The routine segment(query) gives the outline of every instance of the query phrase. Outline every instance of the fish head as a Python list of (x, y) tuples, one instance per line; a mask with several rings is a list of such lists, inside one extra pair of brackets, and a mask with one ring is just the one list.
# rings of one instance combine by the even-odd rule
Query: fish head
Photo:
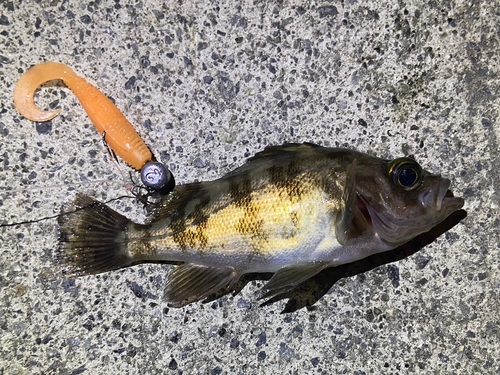
[(444, 220), (452, 213), (463, 206), (464, 200), (459, 197), (454, 197), (449, 189), (450, 180), (439, 175), (434, 175), (424, 169), (414, 160), (410, 158), (400, 158), (392, 161), (374, 158), (356, 159), (356, 206), (364, 216), (368, 225), (372, 225), (374, 232), (386, 243), (396, 247), (407, 242), (418, 235), (426, 232)]

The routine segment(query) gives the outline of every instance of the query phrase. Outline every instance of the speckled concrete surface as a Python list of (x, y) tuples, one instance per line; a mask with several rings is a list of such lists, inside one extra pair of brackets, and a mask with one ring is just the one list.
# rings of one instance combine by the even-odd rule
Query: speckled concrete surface
[[(179, 183), (213, 179), (241, 164), (265, 145), (307, 141), (324, 145), (348, 147), (390, 158), (413, 154), (427, 169), (450, 176), (456, 194), (465, 197), (468, 217), (420, 251), (400, 261), (339, 281), (312, 307), (280, 315), (286, 300), (259, 308), (257, 291), (261, 281), (251, 281), (241, 293), (206, 304), (196, 303), (181, 309), (168, 309), (160, 300), (169, 265), (143, 265), (99, 276), (71, 279), (62, 278), (53, 257), (56, 241), (55, 220), (0, 228), (0, 374), (265, 374), (405, 374), (500, 374), (500, 285), (498, 235), (498, 137), (500, 8), (497, 2), (463, 1), (402, 1), (286, 2), (195, 2), (123, 1), (67, 2), (57, 1), (0, 2), (0, 27), (0, 218), (6, 224), (57, 215), (63, 202), (78, 190), (104, 201), (127, 193), (117, 168), (109, 161), (97, 133), (73, 94), (61, 85), (44, 88), (37, 97), (40, 107), (62, 107), (62, 114), (49, 123), (35, 124), (19, 116), (12, 103), (12, 88), (22, 72), (40, 61), (63, 61), (112, 98), (159, 157), (171, 166)], [(139, 206), (124, 198), (114, 207), (139, 221), (144, 219)]]

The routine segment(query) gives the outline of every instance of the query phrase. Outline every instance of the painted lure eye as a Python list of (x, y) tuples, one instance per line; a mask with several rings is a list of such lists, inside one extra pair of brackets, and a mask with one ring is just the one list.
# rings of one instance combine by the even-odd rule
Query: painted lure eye
[(395, 185), (400, 187), (405, 190), (410, 191), (415, 189), (419, 187), (422, 181), (422, 170), (418, 163), (411, 159), (407, 158), (400, 158), (392, 162), (389, 168), (389, 174), (392, 178)]

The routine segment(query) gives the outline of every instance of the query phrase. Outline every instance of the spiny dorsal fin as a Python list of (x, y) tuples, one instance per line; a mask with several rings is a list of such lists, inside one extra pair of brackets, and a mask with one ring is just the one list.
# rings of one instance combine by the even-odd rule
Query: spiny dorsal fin
[(250, 163), (256, 160), (272, 157), (273, 158), (278, 158), (284, 155), (289, 155), (292, 153), (297, 153), (306, 152), (312, 149), (321, 148), (323, 147), (312, 143), (285, 143), (281, 145), (266, 146), (263, 151), (258, 152), (252, 157), (247, 160), (247, 163)]
[[(312, 172), (319, 164), (314, 162), (332, 150), (332, 149), (309, 143), (304, 143), (300, 144), (294, 143), (286, 143), (279, 146), (268, 146), (262, 151), (247, 159), (246, 163), (229, 173), (224, 177), (251, 175), (249, 174), (253, 173), (258, 176), (264, 173), (271, 167), (280, 168), (285, 167), (288, 171), (286, 175), (281, 176), (282, 179), (288, 178), (292, 178), (297, 174), (308, 172)], [(293, 172), (290, 174), (290, 165)]]

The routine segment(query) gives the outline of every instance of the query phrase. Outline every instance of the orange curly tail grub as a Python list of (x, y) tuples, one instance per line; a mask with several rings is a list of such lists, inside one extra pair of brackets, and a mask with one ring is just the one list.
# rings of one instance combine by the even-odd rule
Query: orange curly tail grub
[(100, 134), (105, 133), (105, 139), (111, 149), (127, 163), (135, 169), (140, 170), (146, 162), (153, 159), (150, 151), (131, 124), (113, 103), (101, 92), (83, 78), (78, 76), (73, 70), (64, 64), (53, 62), (48, 62), (35, 65), (21, 76), (14, 89), (14, 103), (21, 115), (33, 121), (48, 121), (56, 116), (61, 110), (43, 111), (34, 104), (34, 93), (41, 84), (51, 80), (60, 79), (72, 90), (77, 97)]

